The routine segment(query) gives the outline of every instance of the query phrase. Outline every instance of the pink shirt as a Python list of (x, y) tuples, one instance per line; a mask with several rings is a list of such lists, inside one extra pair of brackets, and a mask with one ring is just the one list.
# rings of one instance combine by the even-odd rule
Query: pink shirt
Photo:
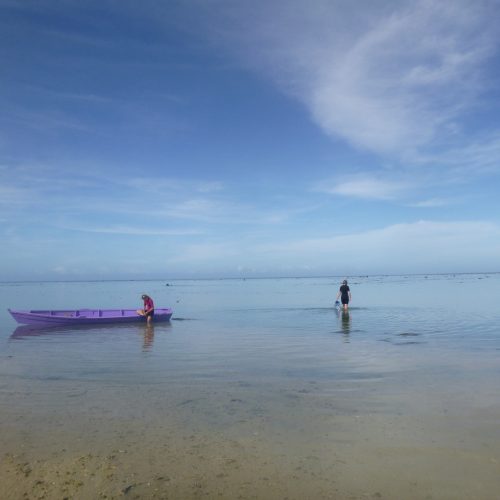
[(144, 310), (146, 311), (150, 311), (148, 310), (154, 309), (154, 305), (153, 300), (149, 297), (145, 299), (144, 300)]

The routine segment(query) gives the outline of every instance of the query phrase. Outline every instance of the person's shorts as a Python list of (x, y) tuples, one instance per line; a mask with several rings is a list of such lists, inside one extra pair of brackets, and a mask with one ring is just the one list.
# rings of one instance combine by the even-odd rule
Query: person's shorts
[(145, 314), (146, 317), (150, 316), (153, 317), (154, 315), (154, 309)]
[(349, 298), (347, 297), (341, 297), (341, 302), (343, 305), (347, 305), (349, 302)]

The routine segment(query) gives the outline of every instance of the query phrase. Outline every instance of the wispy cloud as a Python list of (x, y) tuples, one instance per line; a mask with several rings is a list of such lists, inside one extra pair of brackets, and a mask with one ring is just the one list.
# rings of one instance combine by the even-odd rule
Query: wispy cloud
[(479, 135), (478, 133), (472, 134), (468, 140), (450, 147), (445, 150), (432, 153), (430, 152), (420, 155), (419, 160), (419, 165), (428, 165), (445, 167), (448, 173), (456, 177), (461, 177), (468, 176), (472, 173), (478, 175), (496, 173), (500, 173), (500, 129), (495, 129)]
[(202, 182), (197, 184), (196, 187), (197, 190), (202, 193), (207, 193), (221, 191), (225, 189), (224, 183), (223, 183), (219, 181), (215, 181), (211, 182)]
[(461, 135), (461, 116), (477, 104), (477, 97), (489, 87), (486, 63), (495, 51), (500, 35), (493, 20), (498, 12), (497, 3), (462, 0), (440, 2), (420, 1), (351, 4), (341, 0), (332, 1), (320, 0), (312, 3), (293, 1), (258, 2), (258, 7), (235, 7), (224, 1), (209, 5), (213, 12), (207, 16), (217, 28), (211, 30), (213, 36), (241, 59), (271, 76), (281, 88), (303, 101), (320, 127), (329, 135), (342, 138), (353, 145), (374, 152), (408, 158), (414, 156), (427, 146)]
[(113, 234), (147, 236), (176, 236), (199, 235), (205, 232), (201, 230), (189, 229), (172, 229), (158, 228), (134, 226), (120, 225), (84, 226), (86, 225), (75, 225), (71, 226), (65, 226), (62, 228), (74, 231), (107, 234)]
[(169, 264), (181, 264), (196, 265), (203, 264), (207, 262), (214, 262), (219, 265), (223, 262), (234, 259), (238, 260), (241, 256), (241, 248), (234, 241), (226, 242), (210, 242), (198, 243), (185, 246), (181, 252), (169, 259)]
[(391, 14), (379, 18), (362, 35), (355, 39), (342, 56), (338, 57), (333, 64), (319, 63), (324, 69), (320, 71), (321, 76), (312, 85), (313, 91), (308, 100), (314, 115), (328, 133), (342, 136), (354, 144), (378, 152), (404, 154), (414, 151), (454, 131), (449, 128), (464, 109), (473, 104), (474, 98), (480, 90), (478, 79), (483, 62), (492, 51), (492, 40), (485, 36), (488, 21), (479, 16), (474, 4), (467, 2), (442, 3), (418, 2), (411, 7), (394, 10)]
[[(154, 179), (122, 175), (111, 168), (103, 169), (93, 166), (78, 165), (69, 167), (65, 165), (26, 164), (11, 167), (4, 165), (0, 170), (1, 194), (0, 205), (5, 210), (15, 203), (19, 221), (24, 211), (27, 220), (33, 220), (33, 209), (35, 202), (37, 209), (36, 215), (42, 217), (44, 213), (48, 223), (67, 229), (76, 229), (80, 231), (122, 234), (200, 234), (200, 229), (190, 227), (180, 232), (172, 227), (164, 228), (170, 222), (174, 228), (177, 224), (195, 223), (214, 226), (267, 225), (280, 224), (297, 215), (313, 209), (295, 201), (284, 198), (274, 200), (274, 191), (270, 190), (265, 201), (262, 193), (258, 203), (246, 202), (239, 198), (238, 191), (217, 180), (195, 179), (188, 180), (166, 176), (155, 175)], [(109, 225), (81, 223), (87, 220), (98, 220), (111, 220)], [(140, 230), (137, 220), (144, 221)]]
[(424, 200), (408, 204), (408, 206), (418, 208), (432, 208), (448, 206), (457, 202), (456, 200), (447, 198), (433, 198)]
[(83, 132), (92, 132), (88, 124), (83, 120), (68, 112), (60, 109), (39, 109), (29, 108), (23, 105), (14, 105), (9, 103), (5, 108), (2, 120), (10, 125), (21, 126), (28, 130), (32, 129), (45, 134), (53, 133), (57, 131), (65, 130)]
[(374, 230), (331, 237), (291, 241), (261, 245), (255, 252), (264, 252), (275, 257), (279, 256), (282, 262), (309, 263), (316, 268), (330, 266), (332, 262), (341, 262), (343, 267), (355, 271), (366, 272), (370, 269), (386, 272), (399, 272), (411, 268), (429, 272), (471, 270), (464, 267), (471, 266), (471, 255), (486, 268), (497, 269), (500, 249), (500, 226), (486, 221), (455, 221), (451, 222), (429, 221), (397, 224)]
[(156, 177), (152, 180), (148, 177), (133, 177), (122, 179), (117, 179), (110, 176), (108, 178), (110, 182), (126, 185), (135, 189), (137, 188), (147, 192), (178, 192), (180, 191), (196, 193), (208, 193), (224, 191), (226, 187), (222, 181), (198, 180), (188, 180), (170, 177)]
[(32, 204), (34, 200), (35, 193), (31, 190), (20, 187), (14, 186), (0, 186), (0, 205), (13, 205), (18, 206), (23, 205), (28, 203)]
[(280, 206), (267, 209), (261, 206), (244, 203), (235, 198), (228, 199), (206, 198), (187, 198), (176, 203), (173, 203), (160, 209), (155, 214), (162, 215), (175, 219), (183, 219), (197, 221), (212, 224), (243, 225), (272, 225), (282, 223), (293, 216), (306, 210), (293, 207), (287, 210)]
[(332, 194), (364, 199), (381, 200), (388, 200), (399, 196), (410, 188), (410, 184), (400, 181), (385, 180), (368, 175), (357, 175), (353, 177), (324, 182), (316, 186), (316, 190)]
[(483, 270), (494, 270), (498, 268), (500, 245), (500, 225), (478, 220), (445, 222), (427, 221), (391, 225), (373, 230), (322, 238), (275, 240), (259, 241), (252, 239), (196, 242), (185, 246), (168, 260), (170, 264), (193, 269), (215, 266), (236, 270), (242, 267), (255, 273), (296, 271), (301, 269), (310, 273), (382, 273), (413, 272), (443, 272), (478, 271), (476, 263), (480, 261)]

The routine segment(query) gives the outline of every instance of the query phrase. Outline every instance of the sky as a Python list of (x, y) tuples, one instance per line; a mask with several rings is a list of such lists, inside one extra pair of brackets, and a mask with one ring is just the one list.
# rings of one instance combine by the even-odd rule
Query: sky
[(500, 2), (496, 0), (407, 1), (403, 0), (240, 0), (121, 0), (0, 0), (0, 280), (144, 279), (484, 272), (500, 272)]

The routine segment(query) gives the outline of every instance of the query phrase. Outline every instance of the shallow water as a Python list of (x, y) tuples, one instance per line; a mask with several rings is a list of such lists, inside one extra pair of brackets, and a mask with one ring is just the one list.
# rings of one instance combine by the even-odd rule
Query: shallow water
[[(500, 485), (500, 393), (497, 382), (500, 372), (499, 274), (351, 278), (353, 301), (347, 315), (332, 308), (339, 282), (337, 278), (91, 282), (67, 283), (0, 283), (0, 407), (1, 436), (0, 497), (111, 498), (128, 495), (140, 498), (197, 498), (201, 496), (236, 498), (497, 498)], [(157, 305), (175, 309), (170, 324), (89, 327), (34, 330), (16, 326), (5, 309), (139, 307), (142, 292), (152, 295)]]

